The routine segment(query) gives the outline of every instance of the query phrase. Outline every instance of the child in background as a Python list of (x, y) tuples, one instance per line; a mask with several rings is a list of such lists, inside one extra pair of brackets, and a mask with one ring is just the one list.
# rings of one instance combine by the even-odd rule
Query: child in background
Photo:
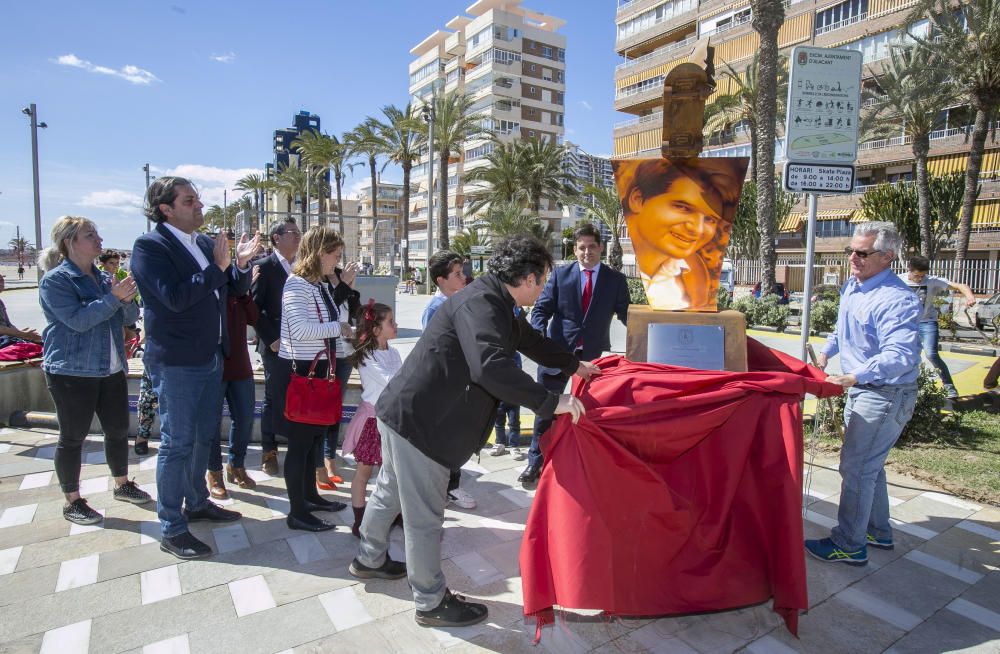
[(354, 536), (360, 538), (359, 530), (364, 514), (366, 503), (366, 488), (374, 467), (382, 465), (381, 443), (376, 421), (374, 406), (383, 390), (403, 364), (398, 350), (388, 345), (388, 341), (397, 336), (397, 327), (392, 310), (389, 306), (370, 301), (359, 312), (355, 350), (348, 358), (352, 365), (358, 368), (362, 384), (362, 400), (348, 428), (343, 445), (343, 453), (353, 453), (357, 466), (351, 485), (352, 506), (354, 511), (355, 519), (352, 529)]

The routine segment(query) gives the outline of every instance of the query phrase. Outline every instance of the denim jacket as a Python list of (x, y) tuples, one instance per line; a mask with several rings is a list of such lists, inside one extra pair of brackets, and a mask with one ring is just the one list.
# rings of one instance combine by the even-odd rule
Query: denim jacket
[(110, 373), (110, 344), (113, 340), (123, 367), (127, 365), (124, 346), (123, 325), (134, 323), (138, 318), (138, 307), (134, 302), (122, 303), (111, 292), (111, 277), (93, 266), (92, 270), (99, 283), (81, 271), (72, 261), (65, 259), (62, 263), (46, 273), (39, 284), (39, 301), (48, 323), (43, 332), (43, 370), (53, 374), (86, 377), (104, 377)]

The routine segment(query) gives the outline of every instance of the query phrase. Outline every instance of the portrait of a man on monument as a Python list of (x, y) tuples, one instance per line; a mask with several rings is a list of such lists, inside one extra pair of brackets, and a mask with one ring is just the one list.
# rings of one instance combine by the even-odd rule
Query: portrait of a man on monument
[(748, 158), (697, 158), (659, 159), (617, 160), (612, 162), (618, 191), (641, 278), (651, 309), (717, 312), (716, 297), (726, 248), (728, 244), (748, 162)]

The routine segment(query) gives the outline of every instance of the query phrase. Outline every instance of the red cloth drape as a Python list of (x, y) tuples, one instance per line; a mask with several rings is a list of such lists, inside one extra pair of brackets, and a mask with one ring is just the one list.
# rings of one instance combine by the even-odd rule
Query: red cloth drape
[(615, 356), (596, 361), (604, 373), (585, 384), (576, 377), (573, 390), (588, 410), (575, 426), (567, 416), (560, 417), (542, 439), (545, 464), (528, 519), (520, 553), (525, 615), (539, 617), (539, 626), (552, 619), (552, 607), (599, 609), (613, 615), (646, 616), (721, 610), (759, 603), (771, 597), (790, 631), (796, 633), (798, 611), (808, 608), (801, 514), (802, 464), (802, 422), (799, 402), (806, 392), (824, 397), (841, 393), (840, 387), (824, 382), (824, 372), (748, 339), (749, 373), (731, 373), (634, 362)]

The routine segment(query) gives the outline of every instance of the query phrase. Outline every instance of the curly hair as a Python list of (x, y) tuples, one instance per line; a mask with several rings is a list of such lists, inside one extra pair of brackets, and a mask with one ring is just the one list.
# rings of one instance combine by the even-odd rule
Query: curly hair
[(144, 215), (156, 223), (166, 222), (167, 218), (159, 208), (161, 204), (172, 205), (177, 198), (178, 187), (185, 186), (195, 188), (192, 182), (186, 178), (174, 176), (164, 176), (153, 181), (148, 188), (146, 195), (146, 206), (143, 210)]
[(541, 283), (543, 277), (553, 266), (553, 259), (547, 248), (536, 238), (528, 236), (516, 236), (500, 243), (495, 249), (494, 255), (488, 262), (488, 271), (506, 284), (517, 287), (529, 275), (533, 275), (537, 283)]
[(292, 269), (293, 273), (314, 284), (318, 283), (324, 278), (320, 256), (334, 251), (343, 247), (344, 242), (340, 235), (332, 226), (320, 225), (309, 229), (302, 237)]

